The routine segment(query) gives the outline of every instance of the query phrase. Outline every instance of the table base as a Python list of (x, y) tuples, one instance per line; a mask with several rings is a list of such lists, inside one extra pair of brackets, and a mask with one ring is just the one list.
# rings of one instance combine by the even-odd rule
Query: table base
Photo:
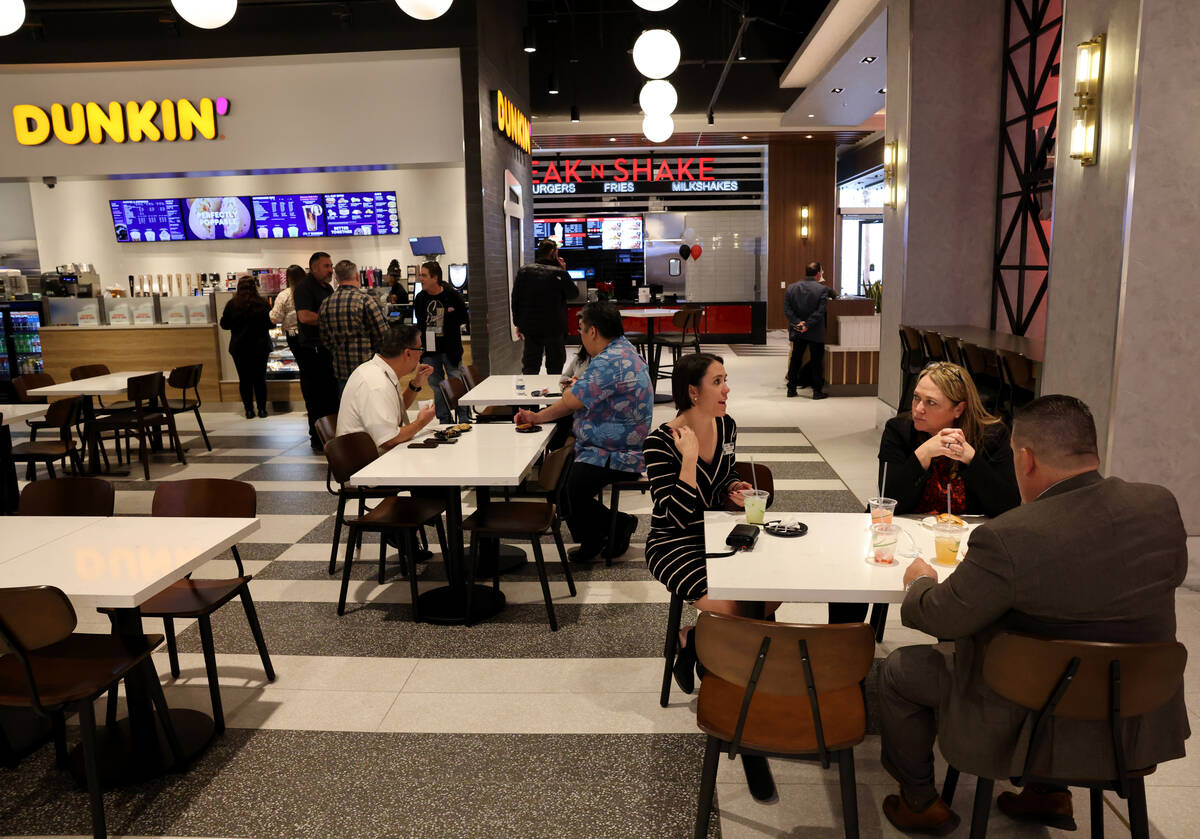
[(526, 564), (528, 560), (526, 553), (518, 546), (506, 544), (499, 544), (497, 556), (490, 556), (491, 552), (485, 551), (481, 552), (477, 568), (477, 578), (486, 579), (498, 572), (502, 574), (517, 570)]
[[(444, 586), (423, 592), (419, 595), (418, 601), (421, 620), (438, 625), (460, 625), (466, 623), (466, 586)], [(476, 623), (489, 619), (504, 608), (505, 598), (504, 594), (488, 585), (475, 584), (473, 588), (471, 610), (471, 622)]]
[[(156, 720), (157, 753), (146, 754), (134, 748), (129, 718), (117, 720), (115, 732), (100, 721), (97, 728), (98, 766), (102, 786), (109, 788), (136, 784), (162, 775), (174, 768), (170, 747)], [(202, 752), (213, 737), (214, 727), (212, 718), (202, 712), (190, 709), (170, 709), (170, 714), (182, 751), (181, 760), (185, 764)], [(70, 753), (70, 770), (77, 781), (86, 788), (86, 777), (82, 746), (78, 746)]]

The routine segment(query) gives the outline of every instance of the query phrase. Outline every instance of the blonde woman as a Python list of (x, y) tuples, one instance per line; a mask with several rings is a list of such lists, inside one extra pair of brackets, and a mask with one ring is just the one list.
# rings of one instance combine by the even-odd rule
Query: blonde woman
[(885, 425), (879, 453), (880, 466), (888, 465), (884, 495), (897, 500), (896, 513), (936, 514), (946, 512), (948, 492), (953, 513), (997, 516), (1020, 504), (1007, 426), (998, 418), (986, 412), (970, 375), (962, 366), (947, 362), (934, 362), (923, 370), (914, 389), (910, 413), (895, 417)]

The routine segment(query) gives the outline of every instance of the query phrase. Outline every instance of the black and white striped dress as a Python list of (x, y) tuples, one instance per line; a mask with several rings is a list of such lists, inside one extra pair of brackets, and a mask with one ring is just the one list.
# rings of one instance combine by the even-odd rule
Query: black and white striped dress
[(736, 438), (736, 424), (731, 417), (716, 417), (718, 439), (713, 460), (707, 463), (701, 455), (697, 462), (697, 489), (680, 481), (681, 457), (675, 445), (670, 427), (664, 423), (648, 435), (643, 447), (653, 503), (651, 526), (646, 545), (647, 564), (651, 573), (671, 591), (689, 601), (695, 601), (707, 593), (707, 579), (702, 515), (706, 509), (724, 509), (730, 485), (740, 480), (734, 470)]

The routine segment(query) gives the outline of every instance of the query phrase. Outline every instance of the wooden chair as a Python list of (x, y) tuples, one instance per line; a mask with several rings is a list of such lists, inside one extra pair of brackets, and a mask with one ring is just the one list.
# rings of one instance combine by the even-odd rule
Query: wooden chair
[[(253, 577), (246, 574), (236, 545), (231, 548), (239, 576), (229, 579), (181, 579), (142, 604), (139, 609), (143, 617), (162, 619), (165, 627), (171, 675), (178, 679), (180, 672), (174, 626), (174, 619), (197, 618), (211, 701), (215, 732), (220, 735), (225, 728), (210, 616), (234, 597), (240, 598), (268, 680), (275, 681), (275, 675), (248, 586)], [(256, 517), (256, 491), (250, 483), (225, 479), (189, 479), (162, 483), (155, 489), (151, 514), (156, 517), (251, 518)], [(115, 691), (109, 694), (108, 717), (115, 720)]]
[(865, 702), (860, 684), (873, 663), (875, 644), (872, 630), (865, 624), (801, 625), (752, 620), (713, 613), (700, 613), (695, 634), (698, 657), (707, 672), (700, 686), (696, 724), (708, 735), (694, 836), (700, 839), (707, 836), (720, 752), (727, 749), (731, 759), (738, 753), (794, 759), (819, 760), (823, 768), (838, 763), (845, 837), (855, 839), (859, 834), (853, 747), (864, 740), (866, 729)]
[(175, 426), (173, 413), (165, 408), (165, 381), (162, 372), (157, 372), (129, 378), (127, 392), (133, 406), (130, 410), (113, 411), (93, 421), (94, 433), (101, 434), (105, 431), (116, 431), (125, 435), (127, 460), (129, 455), (132, 437), (136, 435), (139, 442), (139, 457), (143, 466), (145, 479), (150, 481), (150, 447), (147, 439), (149, 435), (160, 433), (165, 426), (179, 462), (186, 464), (186, 458)]
[(24, 516), (110, 516), (114, 515), (115, 493), (111, 484), (103, 479), (92, 477), (65, 477), (54, 480), (34, 481), (26, 485), (20, 493), (18, 514)]
[(1006, 350), (999, 350), (1000, 368), (1006, 391), (1004, 400), (1001, 410), (1010, 422), (1015, 410), (1029, 403), (1036, 397), (1037, 383), (1034, 374), (1034, 363), (1024, 355)]
[[(617, 481), (610, 485), (610, 508), (612, 512), (608, 542), (608, 546), (615, 545), (620, 515), (620, 496), (622, 492), (631, 492), (636, 491), (644, 495), (650, 489), (650, 482), (643, 472), (639, 479), (627, 481)], [(612, 566), (614, 558), (607, 546), (603, 552), (606, 566)]]
[[(82, 379), (111, 374), (110, 368), (103, 364), (87, 364), (71, 368), (69, 374), (71, 381), (77, 381)], [(112, 411), (130, 410), (133, 406), (132, 401), (118, 401), (106, 406), (101, 398), (96, 396), (96, 412), (101, 413)]]
[(920, 334), (925, 350), (927, 362), (938, 361), (949, 361), (940, 333), (928, 330), (919, 330)]
[(1004, 401), (1004, 384), (1000, 358), (996, 351), (963, 341), (961, 345), (964, 361), (964, 365), (975, 384), (985, 408), (991, 413), (999, 415), (1002, 411)]
[(60, 437), (56, 440), (31, 441), (11, 446), (11, 458), (14, 463), (27, 463), (27, 480), (32, 481), (36, 478), (36, 464), (44, 464), (50, 479), (56, 478), (53, 462), (61, 461), (65, 464), (69, 460), (73, 470), (80, 473), (82, 464), (79, 450), (71, 430), (77, 425), (83, 399), (77, 395), (51, 403), (45, 416), (44, 428), (57, 430)]
[(52, 722), (55, 738), (56, 764), (61, 770), (67, 767), (65, 715), (77, 713), (92, 817), (92, 835), (98, 839), (108, 836), (98, 762), (98, 750), (94, 702), (127, 675), (139, 667), (176, 762), (180, 761), (182, 752), (151, 657), (152, 652), (163, 640), (161, 635), (128, 636), (74, 633), (78, 618), (65, 594), (59, 589), (44, 586), (0, 589), (0, 706), (29, 709)]
[[(1165, 705), (1182, 690), (1187, 650), (1177, 642), (1121, 644), (1041, 639), (1007, 632), (998, 635), (988, 644), (982, 676), (989, 689), (1033, 714), (1032, 728), (1021, 777), (1013, 782), (1020, 787), (1031, 781), (1089, 788), (1093, 837), (1103, 837), (1103, 790), (1112, 790), (1128, 801), (1129, 823), (1133, 839), (1149, 839), (1144, 777), (1157, 767), (1129, 767), (1124, 750), (1125, 721), (1141, 717)], [(1096, 777), (1088, 779), (1056, 777), (1046, 771), (1043, 762), (1052, 748), (1047, 739), (1052, 719), (1081, 720), (1107, 723), (1113, 758), (1112, 764), (1095, 767)], [(984, 839), (994, 788), (993, 779), (977, 778), (970, 837)], [(951, 805), (959, 773), (951, 764), (948, 768), (942, 798)]]
[(685, 348), (691, 348), (696, 354), (701, 351), (699, 328), (704, 312), (703, 308), (693, 306), (680, 309), (672, 318), (672, 323), (680, 331), (656, 334), (653, 340), (654, 353), (652, 367), (656, 374), (656, 378), (670, 378), (662, 374), (661, 355), (663, 347), (670, 348), (672, 362), (668, 369), (679, 361)]
[(484, 380), (486, 376), (482, 375), (477, 366), (473, 364), (462, 365), (460, 369), (463, 378), (469, 388), (474, 388)]
[[(552, 535), (556, 545), (564, 575), (572, 597), (576, 596), (576, 589), (561, 534), (561, 525), (557, 505), (550, 497), (556, 497), (566, 478), (566, 468), (574, 449), (573, 441), (546, 455), (537, 480), (549, 498), (545, 501), (492, 501), (476, 510), (463, 523), (463, 530), (471, 533), (470, 556), (467, 567), (466, 613), (470, 621), (472, 592), (474, 587), (480, 552), (480, 540), (486, 538), (528, 539), (531, 543), (551, 631), (557, 631), (558, 626), (552, 600), (540, 541), (542, 536)], [(493, 575), (493, 587), (499, 589), (499, 571)]]
[(954, 337), (942, 336), (942, 341), (946, 354), (948, 360), (965, 368), (965, 366), (960, 339)]
[(900, 405), (902, 410), (910, 402), (913, 389), (919, 376), (927, 361), (923, 342), (918, 331), (913, 327), (901, 325), (899, 331), (902, 349), (901, 362), (903, 381)]
[(455, 376), (450, 376), (438, 382), (438, 387), (445, 400), (452, 417), (456, 417), (459, 407), (458, 399), (466, 394), (468, 390), (466, 383), (461, 379)]
[[(166, 409), (173, 415), (189, 412), (193, 412), (206, 447), (210, 452), (212, 448), (200, 412), (201, 402), (198, 387), (202, 371), (203, 364), (194, 364), (173, 368), (167, 378), (166, 384), (181, 391), (180, 399), (169, 398), (165, 400)], [(188, 389), (193, 391), (194, 399), (188, 399)]]
[[(314, 429), (320, 441), (323, 446), (336, 436), (337, 414), (335, 413), (317, 419), (314, 423)], [(337, 496), (339, 492), (332, 487), (332, 471), (327, 465), (326, 490), (332, 495)], [(332, 567), (330, 573), (333, 574)]]
[[(55, 384), (53, 377), (45, 373), (33, 373), (14, 377), (12, 383), (18, 402), (30, 404), (46, 404), (48, 400), (43, 396), (31, 396), (28, 391)], [(26, 424), (30, 430), (30, 441), (36, 441), (38, 431), (51, 428), (44, 419), (26, 420)]]
[[(345, 497), (339, 497), (339, 515), (349, 530), (337, 611), (339, 616), (344, 614), (355, 550), (361, 545), (361, 533), (368, 532), (380, 533), (380, 548), (378, 580), (381, 585), (385, 582), (386, 535), (393, 535), (402, 540), (401, 561), (409, 578), (414, 622), (420, 621), (416, 570), (417, 530), (427, 524), (435, 525), (444, 558), (448, 556), (445, 530), (441, 518), (446, 508), (445, 501), (426, 497), (400, 497), (388, 492), (374, 509), (350, 518), (344, 517)], [(351, 476), (378, 458), (378, 450), (370, 435), (363, 431), (335, 437), (326, 444), (325, 453), (335, 478), (344, 488), (350, 485)], [(334, 548), (336, 552), (340, 526), (335, 523)], [(366, 496), (354, 489), (361, 504)]]

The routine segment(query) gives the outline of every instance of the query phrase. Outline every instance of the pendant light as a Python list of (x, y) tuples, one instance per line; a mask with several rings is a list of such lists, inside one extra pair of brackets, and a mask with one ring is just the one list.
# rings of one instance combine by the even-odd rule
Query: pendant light
[(23, 26), (26, 14), (26, 10), (23, 0), (0, 0), (0, 37), (15, 33)]
[(652, 29), (643, 32), (636, 40), (633, 50), (633, 60), (638, 71), (649, 79), (662, 79), (673, 73), (678, 66), (681, 54), (679, 43), (671, 33), (664, 29)]
[(679, 0), (633, 0), (634, 4), (647, 11), (654, 12), (662, 11), (674, 5)]
[(452, 0), (395, 0), (400, 9), (413, 18), (425, 21), (436, 19), (446, 13), (452, 4)]
[(642, 126), (645, 137), (652, 142), (659, 143), (664, 142), (672, 136), (674, 129), (674, 125), (672, 117), (666, 114), (652, 114), (644, 117)]
[(677, 91), (669, 81), (659, 79), (646, 82), (640, 92), (638, 102), (644, 114), (672, 114), (678, 103)]
[(237, 10), (237, 0), (171, 0), (173, 8), (185, 21), (194, 26), (205, 29), (217, 29), (228, 23), (233, 17)]

